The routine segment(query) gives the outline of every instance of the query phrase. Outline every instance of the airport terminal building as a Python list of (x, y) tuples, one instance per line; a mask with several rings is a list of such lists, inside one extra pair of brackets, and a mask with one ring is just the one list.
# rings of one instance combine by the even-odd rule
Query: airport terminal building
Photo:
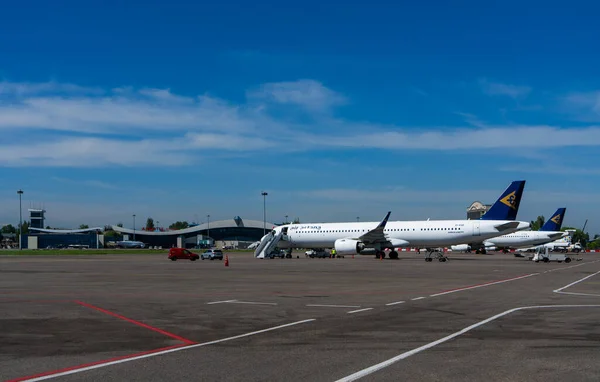
[(21, 238), (21, 244), (23, 249), (70, 248), (105, 248), (116, 247), (116, 242), (130, 240), (141, 241), (148, 247), (156, 247), (169, 248), (173, 247), (200, 248), (210, 247), (214, 245), (220, 248), (227, 246), (234, 248), (244, 248), (259, 240), (274, 227), (274, 223), (252, 220), (244, 220), (238, 216), (232, 219), (210, 222), (178, 230), (155, 230), (151, 231), (126, 228), (115, 225), (110, 226), (112, 230), (116, 232), (117, 236), (105, 236), (105, 227), (94, 227), (83, 229), (43, 229), (46, 211), (38, 209), (30, 209), (30, 232)]
[[(199, 248), (214, 245), (218, 247), (229, 246), (236, 248), (244, 248), (262, 238), (265, 232), (269, 231), (274, 227), (274, 223), (252, 220), (244, 220), (238, 216), (232, 219), (209, 222), (179, 230), (159, 231), (136, 230), (113, 225), (112, 229), (122, 235), (122, 240), (130, 240), (141, 241), (147, 246), (168, 248), (173, 247)], [(111, 246), (110, 238), (105, 238), (105, 246)]]

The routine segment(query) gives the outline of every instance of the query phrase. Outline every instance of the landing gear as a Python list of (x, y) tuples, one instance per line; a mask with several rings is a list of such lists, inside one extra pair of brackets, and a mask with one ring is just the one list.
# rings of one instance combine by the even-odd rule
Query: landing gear
[(443, 252), (435, 250), (428, 250), (427, 256), (426, 256), (425, 260), (426, 262), (430, 262), (433, 261), (433, 257), (435, 257), (441, 262), (445, 262), (449, 260), (443, 253)]
[(389, 258), (395, 260), (397, 260), (399, 256), (398, 257), (398, 252), (394, 251), (391, 251), (389, 254)]

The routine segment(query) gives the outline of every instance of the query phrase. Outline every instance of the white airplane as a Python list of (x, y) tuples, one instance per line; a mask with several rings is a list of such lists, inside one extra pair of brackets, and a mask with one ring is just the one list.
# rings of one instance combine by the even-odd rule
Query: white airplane
[(530, 222), (514, 221), (526, 181), (515, 181), (508, 187), (497, 201), (481, 220), (438, 220), (416, 221), (388, 221), (391, 212), (380, 222), (351, 222), (329, 223), (289, 224), (276, 227), (261, 239), (261, 243), (255, 251), (255, 258), (265, 258), (275, 247), (284, 248), (335, 248), (337, 255), (375, 255), (380, 258), (385, 257), (384, 249), (391, 248), (390, 259), (398, 259), (398, 254), (394, 248), (411, 246), (428, 248), (427, 261), (432, 261), (432, 254), (436, 254), (440, 261), (446, 261), (446, 257), (435, 248), (468, 242), (481, 241), (501, 235), (530, 228)]
[(486, 250), (493, 250), (502, 248), (506, 254), (508, 248), (521, 248), (535, 246), (552, 242), (558, 239), (568, 236), (568, 232), (560, 231), (566, 210), (566, 208), (559, 208), (545, 224), (541, 227), (539, 231), (520, 231), (496, 237), (477, 243), (456, 245), (450, 247), (454, 251), (469, 251), (475, 247), (477, 253), (486, 253)]

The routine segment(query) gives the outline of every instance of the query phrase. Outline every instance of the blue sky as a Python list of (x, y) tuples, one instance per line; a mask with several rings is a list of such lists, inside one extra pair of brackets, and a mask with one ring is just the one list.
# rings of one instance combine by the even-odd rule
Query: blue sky
[(567, 206), (565, 225), (581, 227), (587, 218), (589, 233), (600, 233), (600, 221), (595, 221), (600, 205), (600, 88), (597, 14), (600, 6), (591, 3), (504, 2), (495, 6), (473, 1), (390, 4), (379, 2), (324, 4), (319, 2), (203, 3), (170, 1), (58, 2), (29, 1), (4, 5), (0, 24), (0, 224), (18, 222), (17, 189), (22, 188), (24, 206), (43, 204), (47, 210), (48, 225), (66, 227), (123, 223), (130, 226), (134, 212), (139, 222), (150, 216), (166, 225), (176, 220), (242, 218), (262, 220), (262, 190), (267, 190), (268, 221), (281, 222), (285, 215), (306, 221), (379, 220), (391, 209), (393, 219), (464, 218), (466, 206), (477, 199), (491, 204), (513, 179), (528, 180), (518, 219), (531, 220)]

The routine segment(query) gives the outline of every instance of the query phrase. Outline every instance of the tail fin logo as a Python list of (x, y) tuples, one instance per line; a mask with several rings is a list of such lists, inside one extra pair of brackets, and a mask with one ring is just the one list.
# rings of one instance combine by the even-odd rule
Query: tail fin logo
[(504, 198), (500, 199), (500, 202), (504, 204), (510, 208), (514, 210), (516, 210), (516, 205), (515, 207), (516, 199), (516, 191), (512, 191), (512, 192), (505, 196)]
[(550, 220), (555, 223), (555, 224), (560, 225), (561, 220), (561, 216), (562, 215), (558, 214), (556, 215), (552, 218)]

